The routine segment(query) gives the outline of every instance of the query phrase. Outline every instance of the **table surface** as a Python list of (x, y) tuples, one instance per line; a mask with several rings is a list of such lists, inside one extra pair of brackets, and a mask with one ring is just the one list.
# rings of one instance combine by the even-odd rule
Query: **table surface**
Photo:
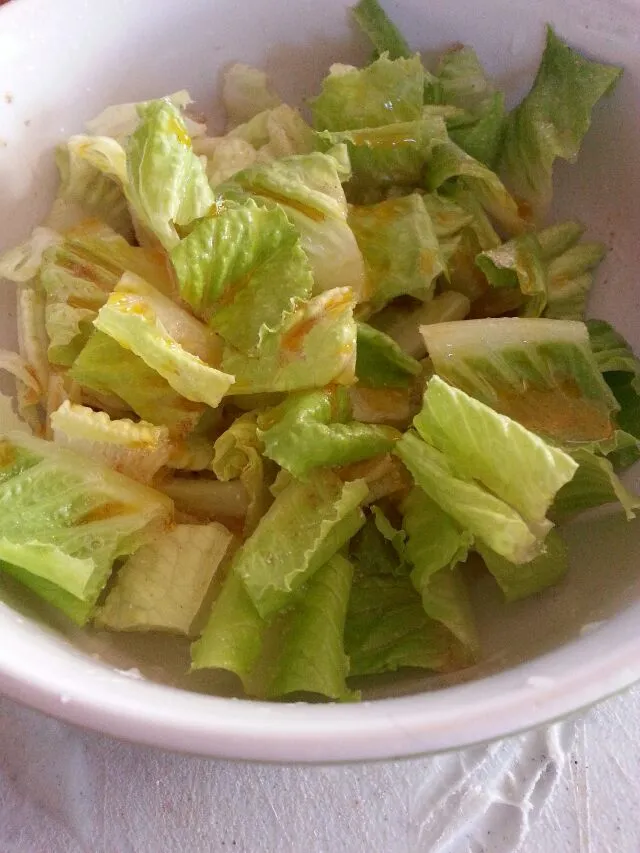
[(326, 767), (264, 766), (186, 757), (121, 742), (69, 726), (0, 698), (0, 852), (5, 853), (212, 853), (219, 851), (260, 853), (472, 853), (639, 853), (640, 841), (640, 691), (639, 687), (568, 721), (491, 745), (437, 757), (382, 763)]

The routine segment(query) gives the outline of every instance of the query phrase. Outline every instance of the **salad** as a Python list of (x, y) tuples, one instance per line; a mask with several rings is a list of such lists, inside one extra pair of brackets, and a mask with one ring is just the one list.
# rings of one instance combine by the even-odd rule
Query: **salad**
[(192, 668), (233, 672), (249, 697), (355, 699), (360, 677), (413, 667), (443, 673), (470, 666), (481, 656), (469, 591), (471, 562), (493, 577), (508, 601), (536, 594), (564, 578), (569, 563), (561, 523), (589, 508), (613, 503), (631, 519), (640, 504), (616, 473), (640, 459), (640, 363), (624, 339), (604, 320), (585, 319), (586, 301), (605, 247), (586, 238), (578, 221), (548, 222), (554, 162), (575, 159), (597, 102), (614, 88), (622, 70), (585, 59), (548, 28), (541, 64), (530, 92), (511, 110), (470, 47), (454, 46), (428, 69), (374, 0), (362, 0), (352, 11), (376, 50), (366, 68), (335, 64), (309, 104), (311, 124), (272, 91), (262, 71), (237, 63), (224, 76), (227, 131), (216, 137), (192, 110), (185, 91), (149, 102), (111, 106), (56, 149), (59, 190), (47, 220), (21, 245), (0, 256), (0, 276), (17, 284), (18, 352), (0, 351), (0, 366), (16, 378), (17, 398), (0, 397), (0, 569), (71, 620), (92, 630), (165, 632), (192, 639)]

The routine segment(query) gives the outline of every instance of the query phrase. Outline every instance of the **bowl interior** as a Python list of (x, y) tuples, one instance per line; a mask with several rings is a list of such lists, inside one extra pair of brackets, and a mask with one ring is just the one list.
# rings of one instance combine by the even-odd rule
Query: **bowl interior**
[[(81, 0), (19, 0), (0, 10), (0, 251), (23, 238), (48, 210), (56, 180), (51, 148), (108, 104), (150, 98), (187, 87), (215, 126), (220, 120), (217, 104), (220, 68), (237, 59), (267, 68), (284, 99), (297, 105), (314, 92), (332, 62), (365, 62), (370, 48), (348, 20), (347, 2), (298, 0), (294, 9), (284, 0), (247, 0), (240, 6), (230, 0), (139, 0), (134, 4), (119, 0), (97, 5)], [(529, 86), (541, 52), (546, 20), (552, 21), (561, 35), (590, 55), (625, 66), (625, 74), (614, 96), (598, 107), (578, 164), (557, 167), (554, 215), (584, 220), (590, 237), (604, 241), (611, 251), (599, 274), (590, 313), (611, 321), (640, 351), (640, 289), (635, 282), (640, 265), (638, 188), (640, 184), (640, 58), (632, 37), (640, 24), (640, 6), (621, 3), (487, 0), (480, 4), (455, 0), (427, 8), (417, 0), (404, 0), (386, 5), (414, 48), (434, 52), (458, 41), (470, 43), (514, 100)], [(485, 656), (479, 666), (449, 678), (418, 676), (378, 680), (367, 689), (368, 699), (431, 691), (419, 701), (428, 702), (436, 695), (456, 703), (455, 682), (469, 681), (465, 701), (474, 702), (474, 691), (509, 691), (508, 674), (525, 661), (553, 661), (561, 673), (573, 659), (583, 660), (589, 642), (593, 658), (610, 653), (627, 619), (640, 615), (640, 578), (636, 569), (640, 527), (606, 515), (574, 523), (569, 532), (573, 563), (567, 580), (553, 591), (506, 607), (487, 578), (474, 589)], [(126, 719), (126, 702), (138, 703), (141, 715), (152, 699), (132, 674), (191, 691), (228, 695), (233, 686), (226, 678), (205, 673), (187, 677), (188, 646), (172, 639), (74, 630), (0, 574), (0, 632), (7, 642), (0, 644), (0, 687), (42, 707), (126, 735), (126, 725), (113, 725), (86, 709), (115, 684), (123, 699), (113, 712)], [(175, 720), (161, 736), (132, 731), (133, 736), (200, 751), (259, 757), (290, 757), (282, 750), (266, 754), (261, 748), (222, 747), (214, 713), (210, 713), (209, 738), (192, 745), (183, 739), (190, 713), (201, 713), (200, 697), (166, 690), (176, 708)], [(420, 744), (371, 749), (323, 754), (326, 758), (410, 752), (473, 741), (487, 732), (463, 727), (448, 740), (423, 728)], [(15, 345), (15, 314), (12, 288), (0, 290), (0, 337), (3, 348)], [(594, 686), (587, 702), (640, 676), (640, 672), (620, 663), (619, 679)], [(555, 712), (541, 700), (536, 712), (539, 720)], [(66, 707), (65, 695), (85, 711), (72, 715)], [(627, 475), (627, 483), (638, 488), (638, 466)], [(519, 726), (516, 720), (505, 720), (500, 734)], [(563, 711), (579, 700), (566, 696)], [(337, 722), (340, 711), (325, 709)], [(586, 626), (595, 634), (583, 638)]]

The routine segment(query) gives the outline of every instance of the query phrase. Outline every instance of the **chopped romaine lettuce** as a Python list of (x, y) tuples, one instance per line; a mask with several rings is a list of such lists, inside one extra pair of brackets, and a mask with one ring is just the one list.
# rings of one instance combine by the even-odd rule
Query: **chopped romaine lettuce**
[(291, 396), (279, 406), (258, 416), (259, 436), (264, 445), (264, 454), (298, 478), (304, 478), (315, 468), (341, 466), (373, 457), (391, 450), (395, 442), (400, 436), (397, 431), (389, 427), (365, 424), (350, 420), (350, 407), (346, 389), (336, 388)]
[(588, 450), (577, 450), (573, 455), (579, 467), (573, 479), (562, 488), (556, 496), (553, 508), (554, 515), (559, 518), (570, 516), (591, 508), (618, 502), (629, 520), (635, 517), (634, 509), (640, 509), (640, 497), (629, 492), (615, 474), (611, 461)]
[(515, 565), (482, 544), (478, 544), (478, 550), (487, 568), (499, 585), (507, 601), (512, 601), (533, 595), (557, 583), (563, 579), (568, 569), (568, 559), (566, 546), (558, 531), (552, 530), (546, 538), (544, 551), (528, 563)]
[(49, 417), (54, 440), (57, 444), (94, 459), (98, 459), (113, 469), (143, 483), (149, 483), (160, 468), (168, 462), (170, 452), (169, 435), (166, 427), (153, 425), (142, 421), (135, 423), (129, 419), (111, 420), (106, 412), (97, 412), (85, 406), (72, 405), (67, 400)]
[(323, 82), (321, 94), (311, 101), (314, 125), (317, 130), (339, 131), (378, 127), (398, 122), (409, 122), (419, 119), (422, 113), (425, 74), (419, 55), (406, 58), (390, 59), (386, 56), (382, 56), (364, 69), (347, 70), (333, 67)]
[(179, 525), (138, 549), (117, 572), (115, 582), (98, 613), (96, 621), (98, 626), (117, 631), (159, 631), (190, 635), (195, 621), (205, 601), (213, 580), (230, 548), (233, 538), (231, 533), (219, 523), (204, 525)]
[(465, 478), (480, 482), (495, 495), (517, 510), (532, 526), (543, 525), (547, 511), (559, 489), (572, 479), (578, 464), (566, 453), (548, 443), (516, 422), (435, 376), (428, 383), (421, 412), (414, 418), (414, 424), (423, 439), (444, 453), (453, 466), (465, 474)]
[[(535, 532), (513, 508), (455, 468), (444, 454), (409, 430), (397, 444), (395, 451), (413, 476), (417, 485), (464, 529), (516, 564), (529, 561), (540, 552), (542, 544), (541, 537), (550, 526), (539, 525)], [(495, 465), (502, 464), (500, 458)]]
[(180, 285), (181, 295), (199, 316), (221, 335), (228, 344), (247, 353), (259, 348), (266, 334), (278, 332), (295, 311), (300, 302), (308, 299), (312, 289), (312, 276), (295, 228), (291, 225), (282, 209), (260, 207), (251, 198), (243, 205), (223, 205), (213, 214), (199, 221), (191, 232), (174, 250), (171, 255)]
[(268, 87), (267, 76), (263, 71), (242, 63), (235, 63), (226, 70), (224, 75), (222, 97), (227, 113), (227, 122), (230, 129), (247, 121), (262, 112), (278, 106), (281, 102), (279, 97), (271, 92)]
[[(134, 132), (140, 121), (139, 108), (146, 105), (150, 102), (139, 102), (110, 105), (97, 116), (86, 123), (86, 128), (89, 134), (101, 136), (108, 136), (120, 141), (124, 141)], [(182, 90), (168, 95), (164, 98), (182, 112), (182, 117), (189, 133), (192, 138), (198, 138), (204, 134), (206, 130), (205, 125), (192, 119), (183, 112), (194, 102), (187, 90)]]
[(140, 358), (107, 335), (95, 331), (69, 370), (69, 376), (80, 385), (100, 394), (113, 395), (128, 404), (139, 417), (156, 425), (167, 427), (172, 437), (182, 438), (193, 430), (205, 410), (204, 404), (192, 402), (175, 391), (167, 381)]
[(364, 31), (371, 41), (378, 54), (386, 53), (390, 59), (410, 58), (412, 54), (407, 42), (376, 0), (360, 0), (351, 11), (360, 28)]
[(391, 199), (375, 205), (351, 206), (349, 214), (349, 222), (363, 255), (369, 282), (369, 301), (373, 310), (377, 311), (394, 298), (401, 295), (412, 295), (426, 301), (433, 296), (436, 278), (445, 271), (445, 264), (431, 219), (421, 195), (414, 193), (397, 199)]
[(370, 387), (408, 387), (415, 381), (415, 377), (420, 375), (422, 369), (420, 363), (403, 351), (393, 338), (365, 323), (358, 323), (356, 376), (363, 385)]
[(476, 259), (477, 264), (494, 288), (519, 288), (524, 299), (524, 303), (519, 313), (527, 317), (539, 317), (543, 313), (548, 301), (546, 270), (542, 260), (541, 248), (535, 234), (523, 234), (493, 249), (487, 250), (479, 254)]
[(223, 193), (242, 198), (248, 193), (264, 205), (280, 205), (299, 234), (301, 245), (309, 260), (313, 274), (314, 294), (339, 286), (351, 287), (358, 301), (366, 298), (366, 277), (363, 258), (347, 219), (348, 207), (341, 181), (348, 175), (350, 169), (344, 146), (334, 146), (327, 154), (316, 152), (286, 158), (250, 168), (236, 174), (230, 183), (219, 188)]
[(287, 321), (281, 331), (266, 334), (257, 353), (247, 354), (228, 346), (225, 350), (221, 368), (235, 377), (235, 383), (229, 390), (229, 394), (239, 394), (303, 390), (332, 384), (352, 384), (355, 378), (356, 344), (357, 327), (353, 317), (354, 306), (352, 292), (349, 288), (337, 288), (321, 294), (301, 306)]
[(21, 433), (13, 433), (2, 440), (0, 464), (0, 502), (2, 506), (0, 529), (0, 559), (52, 584), (88, 605), (94, 605), (111, 571), (115, 560), (134, 551), (150, 536), (166, 527), (171, 522), (172, 504), (165, 496), (126, 478), (101, 464)]
[(205, 215), (215, 201), (203, 165), (192, 149), (191, 139), (179, 110), (165, 99), (138, 106), (140, 123), (128, 140), (126, 147), (126, 193), (138, 224), (156, 237), (167, 251), (179, 243), (180, 237), (178, 229)]
[(310, 577), (300, 601), (289, 617), (287, 625), (283, 633), (282, 645), (275, 663), (273, 676), (266, 692), (269, 698), (277, 698), (293, 694), (318, 694), (334, 700), (350, 700), (359, 697), (346, 687), (346, 679), (349, 673), (349, 660), (344, 651), (344, 630), (353, 574), (353, 565), (341, 555), (336, 554)]
[(226, 482), (238, 478), (245, 488), (248, 499), (244, 530), (247, 535), (253, 532), (258, 522), (272, 502), (269, 487), (275, 476), (269, 460), (263, 458), (264, 444), (258, 428), (256, 413), (249, 412), (237, 418), (229, 428), (216, 439), (214, 446), (214, 455), (211, 468), (219, 479)]
[(590, 61), (564, 43), (549, 25), (547, 32), (546, 47), (531, 91), (507, 119), (501, 159), (510, 187), (537, 209), (544, 210), (551, 198), (552, 168), (557, 157), (572, 161), (577, 156), (582, 140), (590, 125), (592, 109), (601, 97), (611, 91), (622, 73), (620, 68)]
[(305, 484), (294, 480), (280, 492), (254, 532), (239, 550), (234, 558), (232, 569), (242, 580), (251, 599), (262, 617), (268, 617), (292, 602), (292, 595), (334, 554), (348, 541), (364, 522), (359, 506), (369, 491), (362, 480), (344, 483), (336, 476), (326, 471), (313, 474)]
[(434, 144), (433, 152), (429, 161), (426, 177), (426, 186), (429, 191), (438, 190), (452, 179), (457, 179), (474, 194), (487, 213), (510, 235), (521, 233), (527, 226), (527, 222), (513, 197), (509, 193), (496, 173), (467, 153), (452, 141)]
[[(164, 301), (164, 297), (141, 279), (128, 273), (122, 279), (99, 312), (94, 323), (98, 330), (114, 339), (122, 347), (132, 352), (144, 361), (146, 365), (163, 377), (174, 390), (188, 400), (203, 403), (215, 408), (233, 383), (234, 377), (211, 366), (184, 348), (170, 333), (155, 303)], [(172, 304), (172, 309), (177, 313), (180, 309)], [(196, 323), (186, 315), (192, 326)]]
[(618, 408), (615, 398), (602, 377), (591, 351), (586, 325), (578, 322), (542, 319), (503, 318), (491, 320), (477, 320), (424, 326), (421, 330), (435, 370), (442, 378), (531, 430), (568, 447), (582, 443), (610, 439), (614, 433), (613, 415)]

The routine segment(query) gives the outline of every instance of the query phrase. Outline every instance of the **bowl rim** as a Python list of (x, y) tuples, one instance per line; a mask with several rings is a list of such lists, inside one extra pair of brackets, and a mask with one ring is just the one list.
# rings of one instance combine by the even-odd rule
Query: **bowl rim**
[[(8, 648), (0, 646), (0, 689), (10, 698), (64, 721), (128, 741), (194, 755), (260, 762), (321, 764), (401, 758), (455, 750), (506, 737), (560, 719), (623, 690), (640, 680), (640, 640), (630, 608), (583, 636), (526, 663), (472, 682), (411, 695), (343, 704), (277, 703), (211, 696), (141, 680), (65, 648), (61, 641), (52, 666), (44, 672), (35, 655), (26, 662), (13, 660)], [(17, 628), (27, 632), (30, 626), (18, 623)]]

